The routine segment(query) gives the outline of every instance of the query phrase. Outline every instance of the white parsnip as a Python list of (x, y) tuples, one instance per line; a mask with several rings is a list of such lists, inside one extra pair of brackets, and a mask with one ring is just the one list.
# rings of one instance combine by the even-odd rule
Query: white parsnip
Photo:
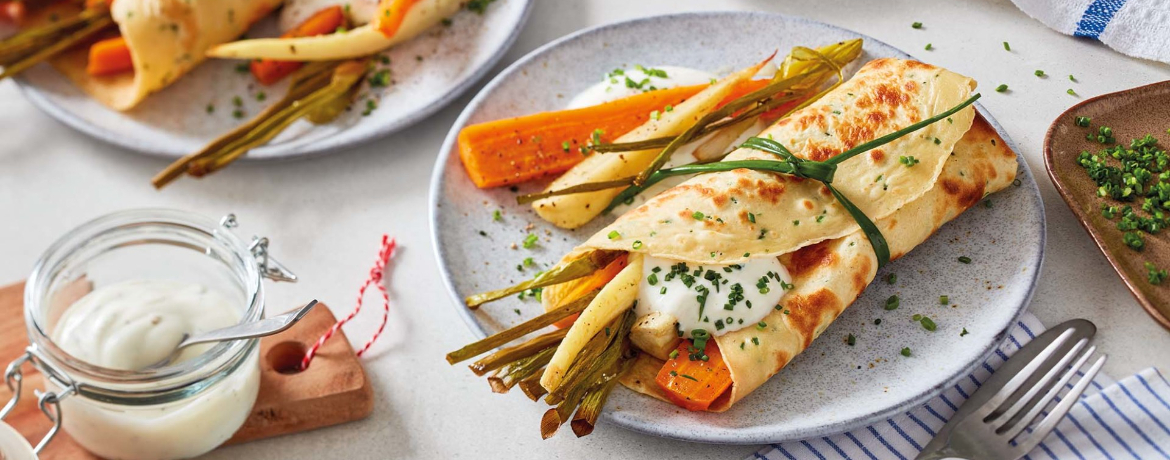
[(551, 391), (558, 387), (570, 365), (586, 344), (607, 325), (624, 312), (632, 307), (637, 298), (639, 284), (643, 268), (643, 257), (639, 254), (631, 254), (628, 265), (619, 272), (598, 294), (572, 325), (567, 335), (558, 347), (546, 368), (540, 382), (543, 387)]

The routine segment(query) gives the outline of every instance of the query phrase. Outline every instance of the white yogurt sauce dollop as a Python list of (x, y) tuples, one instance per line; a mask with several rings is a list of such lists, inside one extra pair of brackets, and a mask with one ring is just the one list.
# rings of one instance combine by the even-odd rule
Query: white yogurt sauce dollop
[(702, 329), (715, 337), (750, 326), (754, 326), (776, 307), (786, 291), (792, 287), (790, 274), (775, 256), (753, 259), (745, 263), (732, 265), (693, 264), (650, 256), (645, 256), (635, 315), (640, 318), (655, 311), (668, 314), (676, 319), (684, 337), (691, 338), (693, 330)]
[[(241, 313), (233, 303), (216, 292), (202, 285), (168, 280), (130, 280), (102, 287), (91, 292), (74, 303), (65, 311), (55, 326), (52, 336), (55, 343), (72, 356), (94, 365), (121, 370), (139, 370), (165, 359), (186, 334), (196, 334), (239, 323)], [(184, 348), (177, 362), (192, 358), (206, 351), (213, 343)]]

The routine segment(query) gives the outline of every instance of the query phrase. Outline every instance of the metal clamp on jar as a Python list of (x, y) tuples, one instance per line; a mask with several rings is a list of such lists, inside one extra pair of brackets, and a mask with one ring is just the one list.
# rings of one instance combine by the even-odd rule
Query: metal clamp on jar
[[(212, 296), (230, 315), (231, 324), (257, 321), (263, 317), (264, 293), (261, 279), (296, 282), (296, 276), (269, 255), (267, 238), (255, 237), (247, 245), (230, 231), (238, 225), (233, 214), (217, 222), (186, 212), (163, 209), (143, 209), (114, 213), (83, 224), (54, 243), (39, 260), (27, 282), (24, 295), (24, 314), (30, 344), (22, 355), (6, 367), (5, 382), (14, 394), (0, 413), (0, 421), (14, 409), (20, 399), (24, 364), (30, 364), (44, 376), (44, 392), (37, 392), (41, 410), (54, 426), (33, 448), (10, 427), (0, 422), (0, 457), (13, 460), (33, 459), (62, 428), (83, 447), (101, 457), (125, 459), (188, 458), (206, 453), (230, 438), (246, 420), (258, 394), (260, 375), (257, 339), (220, 342), (195, 351), (192, 355), (160, 368), (95, 365), (94, 353), (116, 356), (119, 352), (149, 353), (159, 351), (114, 334), (143, 328), (156, 337), (160, 327), (174, 327), (175, 319), (152, 311), (170, 306), (154, 298), (138, 299), (137, 310), (117, 312), (120, 316), (89, 318), (74, 322), (111, 335), (108, 342), (76, 348), (77, 331), (59, 332), (81, 305), (100, 309), (121, 301), (140, 284), (193, 286), (197, 295)], [(189, 317), (178, 320), (204, 321), (205, 312), (196, 309)], [(108, 294), (95, 300), (93, 295)]]

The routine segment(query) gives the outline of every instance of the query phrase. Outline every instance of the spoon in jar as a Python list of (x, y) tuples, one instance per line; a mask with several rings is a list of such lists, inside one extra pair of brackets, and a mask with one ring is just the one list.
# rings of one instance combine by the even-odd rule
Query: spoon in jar
[(258, 321), (238, 324), (194, 335), (185, 334), (176, 346), (172, 353), (162, 360), (144, 368), (141, 370), (153, 370), (170, 365), (177, 359), (183, 348), (196, 344), (263, 337), (273, 335), (287, 330), (308, 314), (311, 309), (318, 304), (318, 300), (313, 300), (301, 308), (290, 312), (270, 318), (265, 318)]

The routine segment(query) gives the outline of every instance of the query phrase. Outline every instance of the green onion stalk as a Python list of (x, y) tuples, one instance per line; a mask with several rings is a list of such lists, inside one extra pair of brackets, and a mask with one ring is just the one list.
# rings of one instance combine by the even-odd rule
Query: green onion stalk
[(466, 346), (446, 355), (447, 361), (451, 364), (455, 364), (487, 352), (504, 344), (545, 327), (584, 310), (600, 290), (594, 290), (584, 296), (513, 327)]
[(55, 57), (79, 44), (89, 42), (103, 33), (116, 27), (107, 5), (102, 4), (82, 11), (76, 15), (60, 18), (40, 27), (32, 27), (0, 41), (0, 66), (3, 70), (0, 74), (0, 80), (17, 75), (38, 63), (46, 61)]
[(550, 346), (530, 356), (515, 361), (502, 368), (487, 379), (495, 393), (507, 393), (510, 389), (521, 381), (534, 375), (543, 370), (550, 361), (556, 350), (556, 346)]
[[(617, 380), (628, 367), (627, 362), (634, 358), (629, 336), (634, 320), (634, 313), (631, 309), (611, 323), (604, 332), (599, 332), (598, 336), (604, 337), (607, 342), (605, 349), (595, 357), (582, 354), (577, 356), (559, 387), (551, 390), (545, 401), (557, 406), (546, 411), (541, 421), (541, 433), (543, 438), (547, 439), (555, 434), (561, 425), (569, 421), (571, 416), (581, 405), (590, 392), (598, 391), (609, 392), (604, 388), (611, 380)], [(570, 381), (568, 375), (574, 368), (582, 369), (577, 376)], [(586, 407), (587, 412), (594, 408)], [(601, 410), (598, 405), (595, 410)]]
[(469, 309), (476, 309), (482, 304), (503, 298), (530, 289), (558, 284), (588, 276), (607, 265), (619, 255), (619, 251), (593, 251), (585, 256), (564, 264), (559, 265), (538, 275), (534, 279), (520, 283), (511, 287), (470, 296), (464, 299)]
[(469, 367), (476, 375), (480, 376), (514, 363), (519, 360), (527, 358), (548, 348), (555, 348), (565, 337), (569, 329), (563, 328), (541, 335), (515, 346), (501, 349), (494, 353), (475, 362)]
[(304, 117), (317, 124), (331, 121), (341, 114), (352, 100), (369, 68), (369, 57), (355, 60), (312, 62), (296, 72), (286, 95), (255, 118), (218, 138), (200, 150), (184, 157), (171, 164), (152, 179), (153, 186), (160, 189), (185, 173), (195, 177), (202, 177), (225, 167), (251, 150), (270, 141), (295, 121)]

